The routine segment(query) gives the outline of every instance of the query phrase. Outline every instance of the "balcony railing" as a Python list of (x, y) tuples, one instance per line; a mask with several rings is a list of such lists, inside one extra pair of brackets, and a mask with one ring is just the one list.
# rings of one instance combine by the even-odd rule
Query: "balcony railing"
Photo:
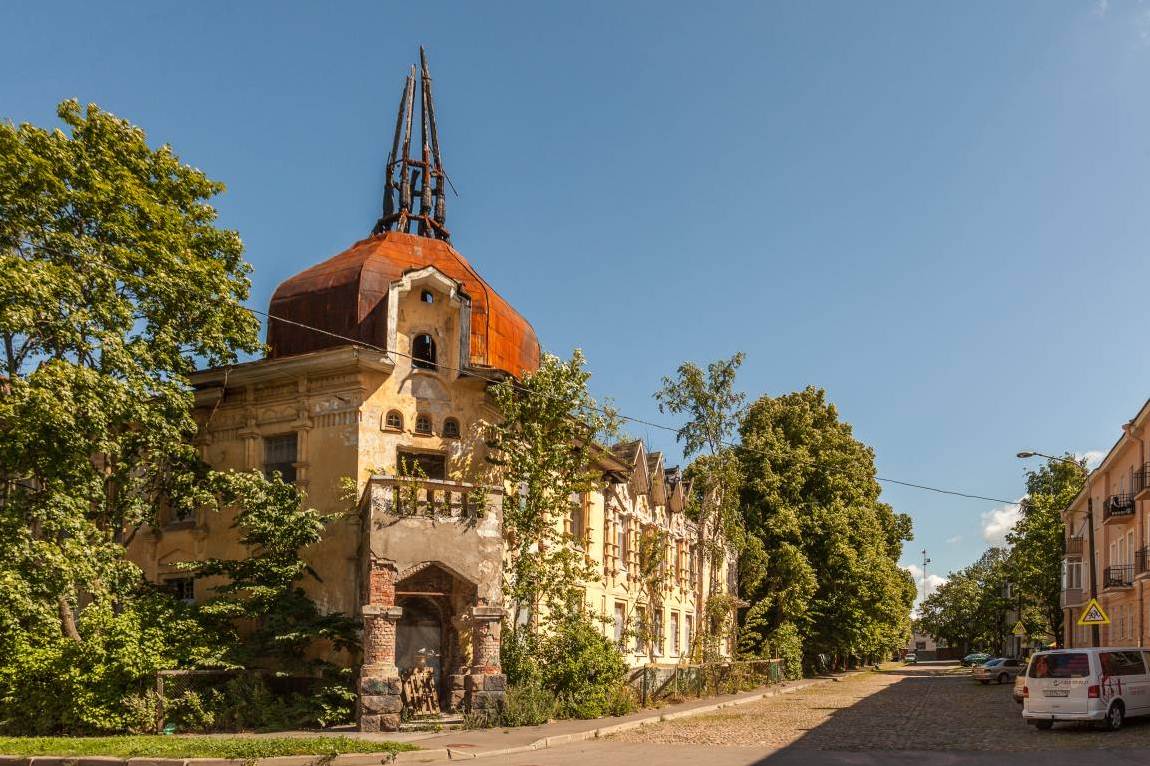
[(1106, 498), (1103, 505), (1103, 510), (1104, 520), (1115, 518), (1128, 518), (1133, 517), (1135, 511), (1133, 494), (1127, 493), (1119, 493)]
[(1065, 546), (1065, 555), (1080, 557), (1083, 551), (1083, 538), (1079, 536), (1066, 537)]
[(476, 485), (431, 479), (420, 479), (389, 477), (379, 477), (375, 480), (385, 489), (383, 495), (386, 512), (403, 517), (448, 518), (473, 521), (485, 513), (488, 489)]
[(1124, 587), (1131, 587), (1133, 579), (1133, 565), (1128, 564), (1107, 567), (1104, 571), (1103, 584), (1103, 588)]
[(1136, 551), (1135, 556), (1135, 574), (1139, 575), (1150, 572), (1150, 546), (1146, 546)]
[(1063, 608), (1079, 606), (1083, 603), (1083, 590), (1080, 588), (1066, 588), (1061, 593), (1060, 606)]
[(1143, 464), (1141, 468), (1134, 472), (1133, 483), (1133, 491), (1135, 495), (1139, 494), (1150, 489), (1150, 461)]

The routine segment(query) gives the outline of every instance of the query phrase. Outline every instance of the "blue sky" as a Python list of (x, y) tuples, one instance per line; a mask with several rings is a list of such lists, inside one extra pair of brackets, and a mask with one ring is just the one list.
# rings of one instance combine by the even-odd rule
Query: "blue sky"
[[(130, 119), (230, 188), (219, 201), (222, 223), (240, 230), (255, 268), (252, 305), (262, 308), (280, 280), (366, 236), (378, 213), (381, 171), (402, 79), (421, 42), (430, 50), (446, 166), (462, 196), (448, 200), (456, 247), (536, 326), (546, 348), (564, 354), (577, 345), (590, 357), (595, 391), (636, 416), (662, 421), (650, 395), (679, 362), (748, 353), (740, 381), (750, 396), (821, 385), (876, 454), (881, 475), (1012, 500), (1024, 492), (1019, 449), (1105, 451), (1147, 396), (1150, 215), (1150, 5), (1131, 0), (1010, 2), (630, 3), (221, 3), (11, 3), (0, 6), (0, 117), (52, 125), (56, 101), (76, 96)], [(936, 573), (963, 566), (979, 554), (997, 506), (888, 485), (883, 497), (916, 520), (906, 562), (928, 547)], [(678, 453), (669, 434), (634, 427), (656, 447)]]

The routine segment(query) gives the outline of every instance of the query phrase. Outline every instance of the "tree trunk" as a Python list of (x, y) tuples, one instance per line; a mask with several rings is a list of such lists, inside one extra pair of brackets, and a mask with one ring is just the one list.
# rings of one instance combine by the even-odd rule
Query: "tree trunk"
[(61, 623), (62, 635), (73, 641), (80, 642), (81, 638), (76, 627), (74, 615), (71, 606), (65, 596), (59, 596), (57, 600), (58, 612), (59, 618)]

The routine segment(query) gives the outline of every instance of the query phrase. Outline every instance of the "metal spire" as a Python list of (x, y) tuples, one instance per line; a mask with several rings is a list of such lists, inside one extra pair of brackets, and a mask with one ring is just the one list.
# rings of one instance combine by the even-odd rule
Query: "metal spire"
[[(411, 157), (411, 143), (414, 119), (416, 69), (413, 65), (406, 80), (398, 111), (392, 145), (386, 168), (382, 215), (375, 224), (373, 235), (392, 230), (413, 233), (450, 242), (450, 234), (445, 225), (446, 217), (445, 173), (443, 169), (432, 91), (432, 83), (426, 53), (420, 46), (420, 138), (419, 157)], [(415, 198), (419, 202), (417, 211), (413, 206)]]

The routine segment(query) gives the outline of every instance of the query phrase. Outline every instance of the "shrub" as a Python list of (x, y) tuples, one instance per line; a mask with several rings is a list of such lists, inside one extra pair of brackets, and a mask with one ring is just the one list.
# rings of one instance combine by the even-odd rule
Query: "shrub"
[(589, 615), (576, 613), (562, 620), (541, 640), (538, 653), (541, 686), (553, 692), (558, 700), (556, 713), (559, 717), (594, 718), (607, 714), (611, 696), (624, 680), (627, 668), (624, 659), (615, 644), (601, 634)]
[(791, 680), (801, 678), (803, 661), (802, 639), (797, 628), (792, 623), (784, 623), (771, 633), (766, 643), (770, 656), (783, 659), (782, 666), (783, 678)]
[(556, 695), (551, 691), (544, 688), (536, 681), (508, 688), (501, 718), (502, 725), (511, 726), (542, 725), (555, 716), (557, 702)]

